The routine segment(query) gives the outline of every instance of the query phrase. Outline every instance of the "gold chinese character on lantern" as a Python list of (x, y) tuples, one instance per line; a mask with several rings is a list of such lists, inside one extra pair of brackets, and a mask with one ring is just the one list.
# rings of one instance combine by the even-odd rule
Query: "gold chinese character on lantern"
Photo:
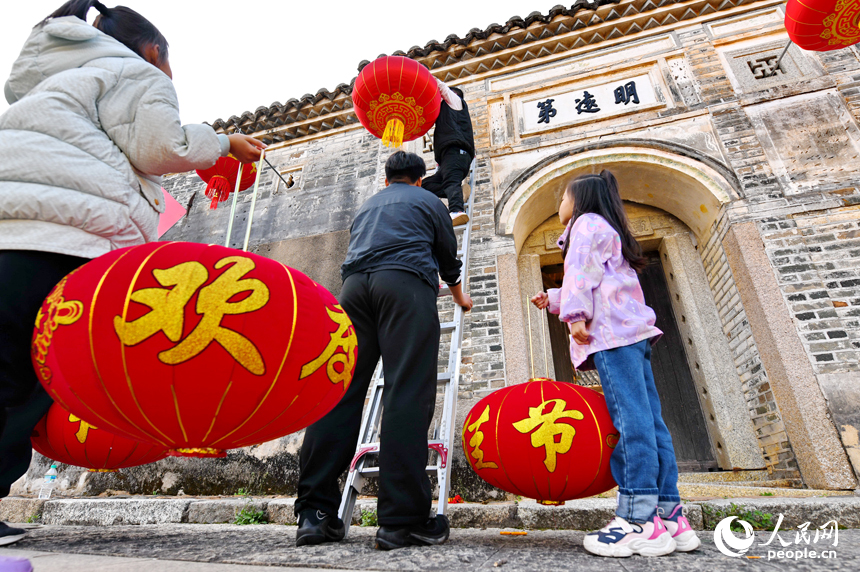
[[(536, 448), (544, 447), (546, 451), (546, 457), (544, 463), (550, 473), (556, 470), (557, 455), (566, 453), (570, 450), (575, 434), (575, 429), (567, 423), (557, 423), (561, 419), (567, 418), (581, 421), (584, 417), (582, 413), (576, 410), (565, 410), (567, 403), (560, 399), (544, 401), (539, 406), (529, 408), (529, 417), (513, 424), (514, 428), (521, 433), (526, 434), (534, 430), (531, 436), (531, 445)], [(544, 414), (545, 407), (552, 405), (552, 410)], [(556, 436), (561, 438), (556, 442)]]
[[(354, 328), (347, 315), (339, 305), (335, 305), (334, 310), (326, 308), (329, 317), (338, 327), (330, 336), (330, 342), (319, 356), (302, 367), (300, 379), (304, 379), (317, 371), (325, 364), (328, 378), (333, 384), (344, 383), (344, 391), (349, 383), (351, 371), (354, 365), (355, 358), (354, 351), (357, 346), (357, 340)], [(342, 368), (339, 373), (335, 367), (336, 364), (341, 364)], [(336, 353), (338, 349), (342, 349), (344, 353)]]
[(71, 423), (80, 423), (78, 430), (75, 435), (79, 443), (84, 444), (87, 438), (89, 430), (96, 430), (96, 427), (84, 421), (78, 417), (70, 413), (68, 420)]
[[(264, 375), (265, 365), (258, 348), (245, 336), (220, 324), (224, 316), (249, 313), (261, 309), (270, 299), (269, 289), (261, 280), (242, 278), (256, 267), (252, 259), (239, 256), (231, 256), (219, 260), (213, 267), (217, 269), (233, 264), (209, 285), (200, 288), (209, 279), (209, 272), (201, 263), (194, 261), (182, 263), (170, 268), (153, 270), (153, 276), (163, 288), (143, 288), (132, 293), (129, 299), (149, 307), (151, 311), (136, 320), (128, 322), (123, 315), (114, 317), (115, 330), (124, 345), (133, 346), (160, 332), (177, 345), (159, 353), (158, 357), (165, 364), (176, 365), (190, 360), (202, 353), (213, 341), (217, 342), (241, 365), (253, 374)], [(186, 306), (199, 289), (195, 310), (202, 318), (195, 328), (182, 340)], [(246, 292), (250, 293), (239, 301), (229, 302), (232, 297)]]
[(474, 432), (468, 444), (472, 447), (471, 455), (476, 459), (475, 468), (477, 470), (486, 468), (493, 469), (497, 469), (498, 465), (493, 462), (484, 462), (484, 453), (480, 448), (484, 438), (484, 434), (480, 429), (481, 425), (489, 421), (490, 406), (488, 404), (476, 421), (467, 427), (467, 431)]

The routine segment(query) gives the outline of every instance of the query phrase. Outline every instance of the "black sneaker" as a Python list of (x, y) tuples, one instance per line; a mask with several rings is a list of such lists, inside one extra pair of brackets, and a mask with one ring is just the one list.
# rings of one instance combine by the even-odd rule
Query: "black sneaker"
[(296, 536), (296, 547), (307, 545), (317, 545), (326, 542), (337, 542), (342, 540), (345, 536), (345, 527), (343, 521), (338, 518), (314, 509), (309, 509), (301, 512), (299, 516), (299, 527)]
[(404, 527), (379, 527), (376, 536), (376, 545), (378, 549), (389, 550), (406, 547), (412, 545), (418, 546), (437, 545), (443, 544), (449, 538), (450, 528), (448, 518), (444, 515), (439, 515), (429, 519), (423, 524)]
[(26, 534), (25, 530), (11, 527), (0, 521), (0, 545), (6, 545), (14, 543), (22, 539)]

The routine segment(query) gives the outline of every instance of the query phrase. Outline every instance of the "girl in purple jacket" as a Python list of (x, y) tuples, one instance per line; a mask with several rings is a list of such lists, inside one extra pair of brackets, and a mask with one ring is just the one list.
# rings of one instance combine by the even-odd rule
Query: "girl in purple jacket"
[(540, 309), (547, 308), (568, 324), (571, 335), (570, 357), (576, 368), (591, 360), (599, 373), (609, 412), (620, 438), (610, 460), (612, 474), (619, 486), (617, 516), (602, 529), (585, 536), (584, 549), (601, 556), (626, 557), (633, 555), (655, 556), (696, 549), (701, 543), (683, 514), (677, 487), (678, 471), (671, 437), (663, 420), (650, 362), (651, 346), (663, 334), (655, 325), (655, 313), (645, 302), (637, 274), (647, 265), (639, 245), (632, 235), (614, 176), (605, 170), (599, 175), (583, 175), (568, 183), (559, 210), (559, 219), (567, 227), (559, 242), (563, 249), (564, 275), (562, 288), (539, 293), (531, 301)]

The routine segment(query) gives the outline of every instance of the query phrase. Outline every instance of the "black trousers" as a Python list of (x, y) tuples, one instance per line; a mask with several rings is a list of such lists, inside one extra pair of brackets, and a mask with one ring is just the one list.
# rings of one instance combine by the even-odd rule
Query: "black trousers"
[(378, 272), (353, 274), (344, 283), (339, 301), (355, 326), (358, 345), (358, 357), (353, 381), (343, 398), (330, 413), (307, 429), (300, 455), (300, 473), (295, 510), (317, 509), (332, 515), (336, 514), (341, 500), (337, 479), (349, 466), (355, 452), (365, 399), (378, 359), (382, 357), (384, 369), (383, 413), (381, 423), (379, 463), (380, 471), (377, 515), (380, 526), (402, 526), (425, 523), (431, 510), (431, 485), (425, 469), (428, 458), (428, 433), (435, 405), (437, 368), (440, 328), (436, 304), (437, 292), (419, 276), (408, 271), (384, 270)]
[(422, 187), (439, 197), (448, 199), (449, 212), (463, 212), (465, 208), (462, 187), (462, 182), (468, 173), (472, 159), (469, 154), (455, 147), (449, 147), (442, 156), (436, 172), (432, 175), (422, 180)]
[[(30, 437), (33, 428), (50, 407), (51, 401), (39, 384), (30, 358), (30, 344), (37, 315), (42, 303), (53, 288), (65, 275), (89, 260), (61, 254), (34, 251), (0, 251), (0, 498), (8, 495), (10, 485), (26, 472), (31, 456)], [(10, 421), (7, 428), (7, 416)]]

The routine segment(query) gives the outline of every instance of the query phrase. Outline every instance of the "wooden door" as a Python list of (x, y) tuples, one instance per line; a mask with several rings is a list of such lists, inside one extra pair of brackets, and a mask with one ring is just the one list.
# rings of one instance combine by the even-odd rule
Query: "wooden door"
[[(652, 348), (652, 365), (657, 391), (661, 401), (663, 417), (672, 437), (678, 465), (680, 471), (705, 471), (718, 469), (702, 411), (672, 307), (670, 295), (658, 253), (649, 253), (649, 266), (639, 276), (646, 302), (656, 313), (656, 326), (664, 332), (663, 336)], [(561, 381), (573, 381), (573, 369), (570, 363), (567, 331), (566, 326), (557, 320), (550, 319), (550, 337), (556, 376)], [(560, 264), (542, 268), (544, 283), (547, 288), (560, 287), (563, 271)]]

